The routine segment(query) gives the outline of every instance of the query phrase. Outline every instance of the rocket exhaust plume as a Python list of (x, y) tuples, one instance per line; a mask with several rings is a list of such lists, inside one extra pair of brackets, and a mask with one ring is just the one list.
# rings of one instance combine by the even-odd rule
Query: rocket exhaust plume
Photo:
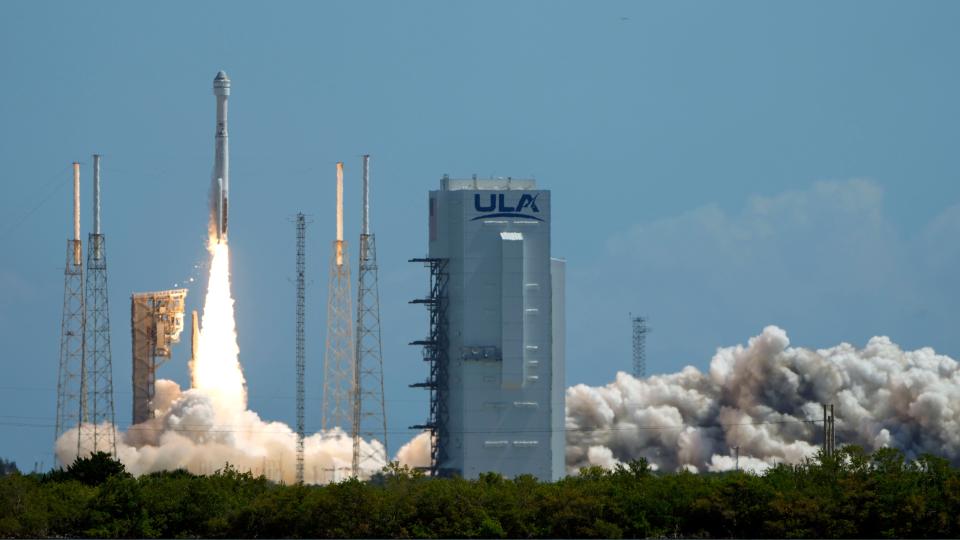
[[(191, 388), (185, 391), (172, 381), (157, 379), (154, 402), (150, 403), (156, 417), (135, 426), (117, 438), (117, 456), (134, 475), (184, 467), (194, 473), (210, 473), (229, 464), (241, 470), (262, 474), (275, 481), (294, 482), (296, 433), (284, 423), (265, 421), (247, 407), (247, 388), (240, 361), (234, 306), (230, 282), (230, 262), (227, 232), (228, 190), (229, 183), (226, 114), (230, 83), (225, 73), (220, 72), (214, 82), (214, 92), (217, 97), (217, 122), (213, 196), (211, 202), (208, 247), (211, 257), (207, 289), (198, 331), (194, 322), (190, 368)], [(338, 427), (304, 439), (305, 482), (321, 483), (348, 478), (353, 452), (353, 439)], [(91, 450), (78, 445), (77, 429), (63, 433), (56, 443), (56, 453), (61, 460), (72, 460), (78, 448), (84, 456)], [(383, 446), (378, 440), (361, 441), (364, 454), (383, 455)], [(361, 471), (361, 476), (369, 476), (387, 463), (376, 462)], [(338, 168), (338, 201), (342, 201), (342, 163)], [(79, 172), (75, 165), (75, 197), (79, 200)], [(338, 214), (338, 238), (342, 239), (342, 209)], [(76, 237), (79, 241), (78, 208), (75, 203)], [(103, 430), (116, 428), (104, 424)]]

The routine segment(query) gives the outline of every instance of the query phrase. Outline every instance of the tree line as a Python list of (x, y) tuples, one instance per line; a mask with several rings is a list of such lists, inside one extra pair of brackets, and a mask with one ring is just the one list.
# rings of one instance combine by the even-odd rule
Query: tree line
[(944, 459), (927, 454), (911, 461), (894, 448), (869, 453), (849, 445), (829, 457), (820, 455), (798, 465), (777, 465), (760, 474), (741, 472), (706, 474), (656, 472), (642, 459), (610, 469), (590, 468), (551, 484), (526, 475), (510, 480), (492, 472), (475, 479), (433, 479), (394, 463), (369, 481), (348, 480), (325, 486), (282, 485), (228, 467), (206, 477), (180, 470), (133, 477), (105, 453), (78, 460), (65, 470), (25, 475), (15, 472), (0, 477), (0, 537), (123, 537), (424, 538), (611, 538), (680, 537), (742, 538), (861, 537), (960, 537), (960, 471)]

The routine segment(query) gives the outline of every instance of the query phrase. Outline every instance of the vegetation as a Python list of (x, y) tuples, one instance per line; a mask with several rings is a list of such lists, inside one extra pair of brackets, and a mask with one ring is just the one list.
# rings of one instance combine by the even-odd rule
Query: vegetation
[(960, 471), (941, 458), (926, 456), (910, 462), (897, 450), (887, 449), (868, 454), (855, 447), (844, 447), (832, 458), (820, 457), (798, 466), (780, 465), (759, 476), (746, 473), (702, 474), (653, 472), (644, 460), (609, 471), (597, 468), (582, 469), (581, 475), (553, 483), (540, 483), (530, 476), (509, 480), (491, 472), (474, 481), (430, 478), (393, 464), (369, 484), (353, 480), (327, 486), (283, 486), (228, 467), (210, 476), (196, 476), (181, 470), (133, 477), (105, 453), (77, 461), (65, 471), (27, 475), (15, 473), (0, 477), (0, 537), (333, 537), (558, 538), (601, 537), (960, 537)]
[(10, 474), (19, 473), (19, 470), (15, 462), (0, 458), (0, 476), (4, 476)]

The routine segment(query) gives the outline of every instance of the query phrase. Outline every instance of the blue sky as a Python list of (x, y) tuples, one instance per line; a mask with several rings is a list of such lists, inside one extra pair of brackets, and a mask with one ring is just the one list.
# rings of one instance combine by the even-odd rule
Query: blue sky
[[(418, 350), (405, 344), (426, 333), (425, 313), (406, 303), (426, 290), (426, 272), (406, 260), (426, 250), (426, 194), (444, 175), (533, 176), (553, 192), (553, 254), (568, 258), (568, 383), (605, 384), (630, 363), (629, 312), (646, 314), (654, 330), (647, 341), (650, 372), (672, 372), (688, 364), (704, 367), (717, 346), (741, 343), (770, 323), (785, 327), (795, 345), (820, 347), (887, 334), (906, 348), (929, 346), (956, 358), (960, 353), (955, 304), (960, 219), (958, 7), (956, 3), (863, 2), (553, 2), (133, 3), (4, 2), (0, 7), (0, 337), (3, 377), (0, 386), (0, 454), (30, 469), (35, 461), (51, 462), (64, 246), (70, 231), (70, 161), (84, 162), (84, 232), (89, 230), (90, 153), (103, 153), (103, 220), (109, 260), (117, 416), (122, 426), (130, 420), (129, 293), (182, 285), (205, 260), (206, 191), (213, 160), (214, 101), (210, 81), (221, 68), (231, 76), (231, 242), (241, 357), (249, 385), (251, 407), (267, 419), (294, 419), (294, 229), (288, 218), (300, 210), (314, 218), (308, 233), (308, 427), (318, 427), (328, 259), (333, 232), (334, 163), (346, 161), (348, 238), (356, 239), (360, 154), (372, 154), (372, 226), (377, 235), (390, 431), (400, 431), (426, 417), (426, 395), (406, 386), (427, 375)], [(186, 342), (159, 374), (187, 384)], [(190, 289), (190, 308), (200, 305), (202, 286)]]

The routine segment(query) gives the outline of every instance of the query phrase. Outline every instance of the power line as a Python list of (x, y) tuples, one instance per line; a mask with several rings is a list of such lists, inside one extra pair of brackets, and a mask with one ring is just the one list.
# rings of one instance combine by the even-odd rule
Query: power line
[[(595, 433), (697, 429), (711, 429), (731, 427), (774, 425), (806, 424), (813, 425), (822, 423), (821, 420), (814, 419), (798, 420), (789, 420), (733, 423), (697, 424), (684, 424), (673, 426), (648, 425), (644, 426), (616, 426), (596, 428), (565, 428), (561, 430), (536, 429), (522, 430), (475, 430), (450, 432), (463, 435), (478, 434), (516, 434), (549, 433), (558, 431), (566, 433)], [(145, 425), (134, 425), (118, 426), (118, 429), (153, 432), (218, 433), (244, 433), (289, 434), (290, 430), (248, 429), (227, 429), (231, 425), (219, 425), (214, 428), (199, 424), (181, 424), (176, 427), (149, 427)], [(48, 428), (53, 424), (45, 423), (10, 422), (0, 421), (0, 426)], [(419, 429), (408, 428), (404, 430), (390, 430), (389, 434), (399, 435), (423, 432)]]
[[(51, 392), (57, 389), (53, 387), (6, 386), (0, 386), (0, 390), (5, 391), (19, 391), (33, 393), (41, 391)], [(295, 400), (297, 395), (275, 394), (262, 394), (250, 392), (246, 394), (248, 398), (256, 398), (262, 400), (268, 399), (273, 400)], [(423, 399), (390, 399), (385, 402), (392, 403), (424, 403)], [(115, 390), (115, 395), (132, 395), (132, 391)], [(317, 397), (306, 397), (306, 401), (319, 401), (323, 398)]]
[(20, 216), (7, 224), (0, 231), (0, 239), (14, 231), (28, 219), (54, 196), (64, 188), (65, 184), (60, 181), (64, 173), (72, 167), (68, 165), (58, 171), (47, 180), (41, 188), (45, 193), (37, 203)]

